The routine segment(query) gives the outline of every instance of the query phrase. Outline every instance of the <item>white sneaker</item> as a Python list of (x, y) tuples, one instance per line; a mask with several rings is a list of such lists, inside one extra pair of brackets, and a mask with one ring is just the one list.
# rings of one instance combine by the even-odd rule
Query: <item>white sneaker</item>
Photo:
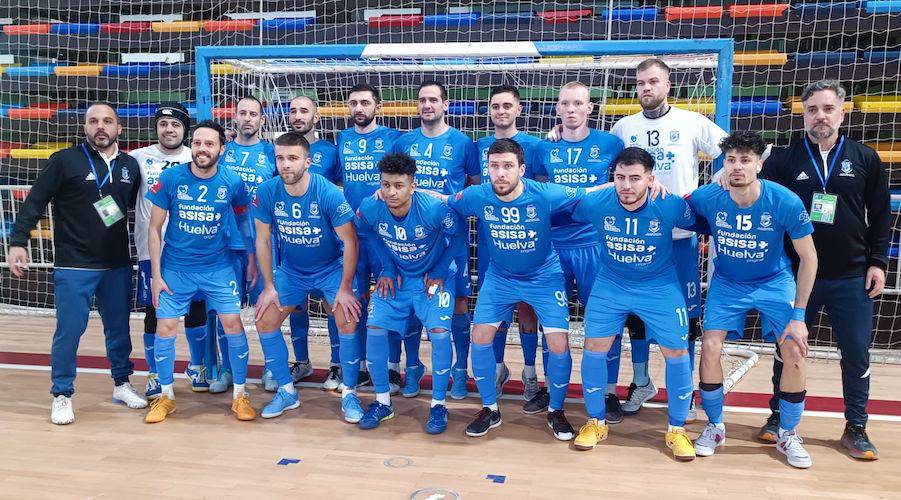
[(114, 387), (113, 396), (113, 401), (117, 403), (122, 403), (132, 409), (139, 409), (146, 408), (148, 404), (144, 398), (139, 395), (130, 383), (127, 382)]
[(523, 383), (524, 387), (523, 394), (523, 399), (528, 401), (535, 397), (539, 393), (540, 388), (537, 377), (527, 377), (524, 370), (523, 370), (521, 379)]
[(218, 378), (213, 380), (210, 384), (208, 393), (221, 393), (226, 392), (233, 383), (233, 377), (230, 370), (221, 370), (219, 374)]
[(708, 423), (705, 427), (700, 436), (694, 441), (695, 453), (699, 456), (712, 456), (717, 448), (725, 444), (726, 438), (725, 427), (721, 428), (712, 423)]
[(310, 361), (308, 360), (303, 362), (297, 362), (293, 363), (290, 370), (292, 378), (294, 384), (296, 384), (305, 378), (311, 376), (314, 372)]
[(75, 420), (74, 412), (72, 407), (71, 398), (63, 395), (60, 395), (53, 398), (51, 413), (51, 423), (58, 425), (65, 425), (73, 423)]
[(269, 370), (264, 370), (262, 377), (262, 383), (265, 391), (270, 392), (276, 392), (278, 388), (278, 384), (274, 378), (272, 372)]
[(694, 397), (694, 393), (693, 392), (688, 414), (684, 424), (691, 424), (696, 422), (698, 417), (698, 412), (696, 408), (696, 405)]
[(342, 382), (340, 367), (336, 365), (332, 365), (329, 369), (328, 374), (326, 379), (322, 385), (322, 390), (331, 391), (338, 390), (341, 385), (343, 385)]
[(784, 431), (779, 438), (776, 444), (777, 450), (786, 456), (788, 463), (793, 467), (805, 469), (812, 466), (812, 460), (808, 452), (804, 449), (801, 437), (797, 435), (795, 431)]
[(506, 364), (502, 364), (498, 369), (496, 366), (496, 370), (495, 383), (496, 393), (499, 397), (503, 392), (503, 386), (509, 381), (511, 377), (511, 373), (509, 369)]
[(633, 415), (639, 412), (643, 404), (650, 400), (657, 395), (658, 391), (652, 380), (646, 385), (637, 387), (634, 383), (630, 384), (629, 391), (627, 399), (623, 402), (622, 407), (623, 413), (627, 415)]

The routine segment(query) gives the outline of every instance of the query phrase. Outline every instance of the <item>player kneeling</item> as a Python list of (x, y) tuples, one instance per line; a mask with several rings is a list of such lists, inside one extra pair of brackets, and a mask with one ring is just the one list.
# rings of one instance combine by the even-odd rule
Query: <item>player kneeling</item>
[[(271, 402), (262, 409), (262, 418), (273, 418), (300, 405), (288, 363), (288, 351), (281, 329), (282, 323), (298, 305), (305, 305), (311, 292), (321, 291), (338, 326), (342, 367), (345, 384), (341, 406), (346, 422), (357, 423), (363, 413), (356, 391), (360, 360), (359, 343), (355, 334), (361, 308), (353, 286), (358, 254), (358, 241), (353, 222), (353, 212), (340, 190), (321, 175), (310, 173), (309, 142), (298, 132), (288, 132), (275, 140), (275, 154), (279, 177), (268, 180), (259, 186), (254, 204), (257, 231), (256, 246), (264, 288), (256, 305), (256, 324), (267, 367), (279, 387)], [(278, 269), (273, 273), (272, 236), (278, 241)]]
[[(715, 271), (707, 294), (700, 371), (700, 385), (703, 408), (710, 421), (694, 445), (698, 455), (709, 456), (725, 443), (725, 427), (723, 423), (723, 375), (721, 360), (723, 344), (728, 332), (743, 331), (748, 310), (753, 309), (760, 311), (764, 337), (772, 341), (778, 336), (784, 367), (780, 388), (781, 399), (779, 405), (781, 416), (777, 450), (785, 455), (791, 466), (808, 469), (813, 463), (795, 430), (803, 412), (805, 396), (805, 358), (808, 348), (808, 332), (804, 321), (805, 309), (816, 276), (817, 256), (811, 235), (813, 228), (808, 214), (799, 198), (789, 190), (773, 182), (757, 179), (766, 143), (754, 132), (735, 132), (721, 142), (729, 188), (728, 192), (716, 184), (706, 185), (692, 193), (687, 200), (696, 213), (710, 222), (711, 240), (716, 249)], [(789, 236), (800, 259), (796, 282), (783, 245), (784, 235)]]
[(587, 302), (585, 321), (585, 344), (581, 367), (584, 400), (589, 419), (573, 442), (576, 449), (588, 450), (607, 437), (605, 393), (608, 381), (607, 354), (616, 338), (622, 331), (629, 313), (638, 316), (645, 324), (648, 337), (656, 339), (665, 358), (669, 424), (664, 440), (678, 461), (689, 461), (695, 458), (693, 446), (683, 429), (693, 392), (690, 363), (687, 350), (688, 328), (687, 312), (673, 256), (673, 228), (690, 228), (695, 222), (694, 214), (682, 198), (674, 196), (651, 199), (650, 187), (654, 180), (654, 159), (641, 148), (631, 147), (623, 150), (613, 162), (614, 189), (608, 188), (589, 194), (577, 205), (572, 215), (573, 221), (593, 224), (599, 234), (602, 248), (595, 282)]

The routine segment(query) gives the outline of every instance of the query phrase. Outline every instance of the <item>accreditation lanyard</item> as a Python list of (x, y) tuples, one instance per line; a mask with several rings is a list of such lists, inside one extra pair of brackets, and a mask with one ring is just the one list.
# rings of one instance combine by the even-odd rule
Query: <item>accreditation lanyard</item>
[(829, 164), (824, 177), (819, 168), (819, 164), (810, 147), (806, 138), (804, 143), (815, 171), (820, 180), (823, 189), (822, 192), (813, 192), (810, 210), (811, 221), (826, 224), (834, 224), (839, 200), (837, 194), (831, 194), (827, 192), (826, 187), (830, 176), (834, 168), (836, 162), (841, 155), (844, 140), (841, 136), (832, 160)]
[(829, 164), (824, 177), (819, 168), (819, 164), (810, 147), (807, 139), (805, 138), (804, 143), (810, 159), (817, 175), (821, 182), (823, 188), (823, 192), (826, 192), (826, 186), (834, 167), (835, 163), (841, 155), (844, 139), (844, 135), (840, 139), (833, 158)]
[(85, 144), (82, 144), (82, 148), (88, 160), (91, 169), (94, 176), (94, 180), (97, 185), (99, 197), (103, 199), (102, 188), (110, 179), (112, 173), (114, 170), (116, 161), (114, 158), (109, 166), (107, 174), (101, 181), (97, 173), (94, 162)]
[(94, 207), (106, 227), (110, 227), (124, 218), (124, 215), (116, 202), (111, 195), (102, 195), (102, 188), (110, 179), (115, 167), (115, 159), (111, 161), (106, 175), (101, 181), (98, 177), (94, 162), (86, 146), (82, 143), (82, 148), (87, 157), (98, 190), (99, 200), (93, 204)]

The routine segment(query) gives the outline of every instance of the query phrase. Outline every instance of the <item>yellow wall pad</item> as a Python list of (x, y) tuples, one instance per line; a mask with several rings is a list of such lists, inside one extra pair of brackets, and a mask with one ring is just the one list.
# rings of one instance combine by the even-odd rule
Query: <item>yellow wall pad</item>
[(30, 145), (30, 149), (52, 149), (57, 150), (66, 148), (70, 147), (74, 144), (70, 142), (54, 141), (39, 141)]
[(734, 54), (734, 64), (738, 66), (784, 66), (787, 62), (787, 54), (774, 51), (764, 51), (756, 52), (752, 51), (750, 52), (738, 52)]
[(47, 159), (54, 153), (60, 149), (10, 149), (10, 157), (16, 159)]
[(225, 63), (216, 63), (210, 65), (210, 71), (212, 75), (225, 75), (242, 73), (246, 73), (248, 70), (239, 68), (231, 64)]
[(871, 101), (869, 100), (856, 102), (859, 111), (865, 113), (901, 113), (901, 97), (898, 97), (898, 100), (894, 101)]
[(896, 151), (878, 150), (877, 152), (884, 163), (901, 163), (901, 151)]
[(200, 21), (173, 21), (171, 22), (155, 22), (151, 23), (151, 30), (154, 32), (197, 32), (201, 30), (202, 24)]
[[(788, 100), (791, 104), (791, 114), (803, 114), (804, 110), (802, 103), (798, 97), (793, 97)], [(854, 111), (855, 106), (854, 102), (846, 101), (844, 104), (844, 110), (846, 113)]]
[[(380, 116), (418, 116), (418, 111), (416, 103), (392, 102), (383, 102)], [(326, 106), (322, 106), (318, 109), (321, 116), (326, 117), (345, 117), (349, 115), (346, 104), (330, 104)]]
[(53, 69), (56, 76), (91, 76), (93, 77), (100, 76), (103, 67), (99, 65), (77, 65), (75, 66), (57, 66)]

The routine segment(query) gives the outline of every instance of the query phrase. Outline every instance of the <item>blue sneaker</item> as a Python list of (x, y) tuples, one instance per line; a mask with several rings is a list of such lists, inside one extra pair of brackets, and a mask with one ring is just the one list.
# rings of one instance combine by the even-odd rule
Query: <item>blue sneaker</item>
[(291, 394), (283, 388), (279, 388), (272, 400), (261, 410), (261, 418), (274, 418), (279, 416), (287, 410), (298, 408), (300, 405), (299, 399), (297, 393)]
[(394, 417), (393, 409), (391, 405), (385, 405), (377, 401), (373, 401), (360, 420), (359, 425), (361, 429), (373, 429), (379, 426), (380, 422), (390, 419)]
[(450, 395), (454, 400), (461, 400), (466, 398), (468, 394), (467, 387), (467, 382), (468, 374), (466, 369), (454, 368), (452, 374), (452, 385)]
[(210, 387), (209, 383), (206, 376), (206, 366), (200, 366), (195, 369), (189, 366), (184, 373), (191, 382), (191, 387), (193, 392), (208, 392)]
[(152, 400), (161, 397), (161, 385), (159, 381), (157, 373), (148, 373), (147, 384), (146, 382), (145, 398), (148, 400)]
[(359, 423), (364, 414), (360, 401), (356, 394), (350, 393), (342, 397), (341, 409), (344, 415), (345, 421), (351, 423)]
[(425, 371), (425, 367), (422, 363), (415, 367), (406, 367), (405, 370), (404, 380), (405, 384), (402, 391), (403, 397), (412, 398), (418, 396), (420, 392), (420, 382), (424, 375)]
[(426, 432), (429, 434), (440, 434), (446, 431), (448, 423), (448, 412), (445, 406), (440, 404), (430, 407), (428, 420), (426, 426)]

